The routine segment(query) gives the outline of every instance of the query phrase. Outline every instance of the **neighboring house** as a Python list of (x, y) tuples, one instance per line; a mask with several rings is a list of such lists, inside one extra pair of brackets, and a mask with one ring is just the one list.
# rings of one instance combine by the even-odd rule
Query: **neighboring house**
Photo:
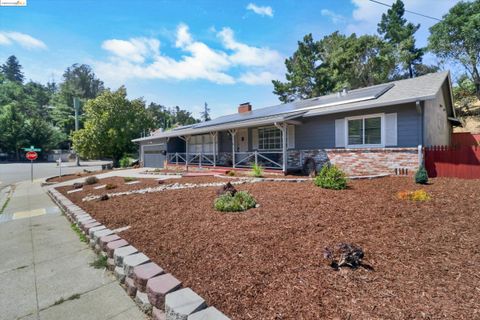
[(237, 113), (220, 117), (213, 120), (162, 132), (157, 130), (152, 136), (132, 140), (140, 144), (141, 160), (145, 167), (163, 167), (166, 159), (170, 164), (208, 166), (248, 167), (257, 162), (266, 168), (288, 170), (320, 168), (324, 163), (329, 162), (339, 166), (350, 175), (390, 174), (407, 169), (411, 172), (417, 169), (421, 158), (420, 146), (449, 145), (453, 125), (458, 125), (452, 102), (450, 72), (439, 72), (418, 77), (349, 91), (345, 90), (341, 92), (310, 99), (263, 108), (255, 109), (248, 103), (240, 104)]

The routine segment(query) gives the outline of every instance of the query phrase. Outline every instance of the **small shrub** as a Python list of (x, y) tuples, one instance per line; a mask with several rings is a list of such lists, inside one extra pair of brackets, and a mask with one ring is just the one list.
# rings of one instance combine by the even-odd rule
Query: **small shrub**
[(124, 155), (119, 161), (119, 166), (123, 168), (130, 167), (132, 163), (132, 158), (127, 155)]
[(243, 211), (247, 210), (256, 206), (256, 202), (252, 195), (245, 191), (239, 191), (233, 196), (229, 193), (220, 196), (216, 199), (214, 203), (214, 207), (217, 211), (228, 212), (236, 212)]
[(226, 183), (226, 184), (222, 186), (218, 191), (217, 189), (217, 195), (220, 196), (228, 193), (232, 196), (234, 196), (237, 192), (236, 188), (229, 182)]
[(98, 183), (99, 180), (98, 179), (96, 176), (90, 176), (85, 179), (85, 184), (88, 185), (92, 185)]
[(118, 187), (114, 184), (110, 184), (110, 183), (106, 185), (105, 188), (107, 190), (109, 190), (117, 188)]
[(397, 193), (397, 198), (401, 199), (402, 200), (421, 201), (427, 201), (431, 199), (430, 195), (424, 190), (422, 189), (418, 189), (420, 190), (410, 191), (402, 191)]
[(227, 172), (227, 176), (235, 176), (236, 175), (235, 171), (231, 170), (230, 170), (228, 171)]
[(95, 268), (98, 269), (105, 269), (107, 266), (107, 256), (105, 256), (99, 255), (94, 261), (90, 263), (90, 266)]
[(131, 182), (137, 180), (135, 178), (131, 177), (124, 177), (124, 182)]
[(318, 175), (315, 177), (314, 182), (317, 186), (327, 189), (342, 190), (347, 188), (347, 181), (345, 173), (337, 167), (333, 165), (326, 164), (322, 168)]
[(261, 165), (255, 164), (254, 164), (252, 168), (252, 173), (251, 171), (252, 176), (256, 177), (260, 177), (259, 178), (263, 176), (263, 167)]
[(418, 184), (427, 184), (428, 182), (428, 174), (423, 164), (418, 168), (418, 169), (416, 173), (415, 174), (415, 182)]

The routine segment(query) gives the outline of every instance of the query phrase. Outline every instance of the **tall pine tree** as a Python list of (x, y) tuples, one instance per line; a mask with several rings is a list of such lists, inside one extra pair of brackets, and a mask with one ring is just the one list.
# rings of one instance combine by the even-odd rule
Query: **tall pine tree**
[(23, 83), (24, 79), (24, 76), (22, 71), (22, 67), (19, 62), (15, 55), (13, 55), (9, 57), (8, 58), (4, 64), (0, 66), (1, 71), (6, 79), (12, 81), (20, 83)]

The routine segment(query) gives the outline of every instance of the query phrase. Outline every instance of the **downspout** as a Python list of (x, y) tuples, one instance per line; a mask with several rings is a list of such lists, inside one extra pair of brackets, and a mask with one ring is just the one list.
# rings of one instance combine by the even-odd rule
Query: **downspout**
[(424, 160), (423, 154), (423, 150), (425, 135), (425, 123), (424, 125), (425, 120), (424, 113), (424, 102), (423, 104), (420, 100), (416, 100), (416, 107), (417, 113), (419, 113), (421, 117), (420, 143), (418, 146), (418, 162), (420, 167), (423, 164)]

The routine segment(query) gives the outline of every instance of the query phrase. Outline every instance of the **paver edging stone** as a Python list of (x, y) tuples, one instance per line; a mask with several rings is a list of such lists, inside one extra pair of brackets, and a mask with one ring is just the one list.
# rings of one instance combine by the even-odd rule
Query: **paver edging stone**
[[(203, 298), (189, 288), (180, 289), (182, 283), (170, 274), (165, 274), (163, 269), (154, 263), (145, 255), (116, 234), (89, 216), (89, 214), (69, 200), (59, 192), (52, 187), (47, 187), (47, 193), (58, 206), (69, 220), (75, 222), (83, 231), (93, 244), (94, 248), (102, 254), (111, 256), (107, 258), (107, 270), (112, 271), (121, 284), (125, 283), (124, 287), (128, 295), (132, 297), (142, 311), (152, 315), (154, 320), (186, 320), (191, 319), (195, 320), (204, 319), (204, 314), (210, 320), (224, 320), (229, 318), (212, 306), (208, 308)], [(166, 292), (153, 292), (148, 285), (149, 281), (161, 277), (177, 280), (170, 283), (171, 288), (166, 287)], [(134, 254), (140, 258), (138, 264), (131, 258), (127, 259), (127, 265), (123, 265), (124, 259)], [(135, 268), (139, 268), (139, 275), (137, 280), (126, 276), (126, 271), (135, 278)], [(178, 308), (172, 305), (179, 302)], [(187, 299), (182, 302), (182, 295)], [(167, 306), (167, 299), (172, 306)], [(132, 260), (132, 264), (130, 265), (128, 260)], [(122, 263), (121, 267), (116, 263)], [(203, 313), (199, 313), (199, 311), (203, 309)], [(139, 287), (145, 290), (140, 291)], [(162, 304), (161, 308), (156, 307)], [(130, 247), (134, 249), (124, 249)], [(115, 255), (115, 251), (120, 254)], [(165, 312), (161, 310), (165, 308)]]

